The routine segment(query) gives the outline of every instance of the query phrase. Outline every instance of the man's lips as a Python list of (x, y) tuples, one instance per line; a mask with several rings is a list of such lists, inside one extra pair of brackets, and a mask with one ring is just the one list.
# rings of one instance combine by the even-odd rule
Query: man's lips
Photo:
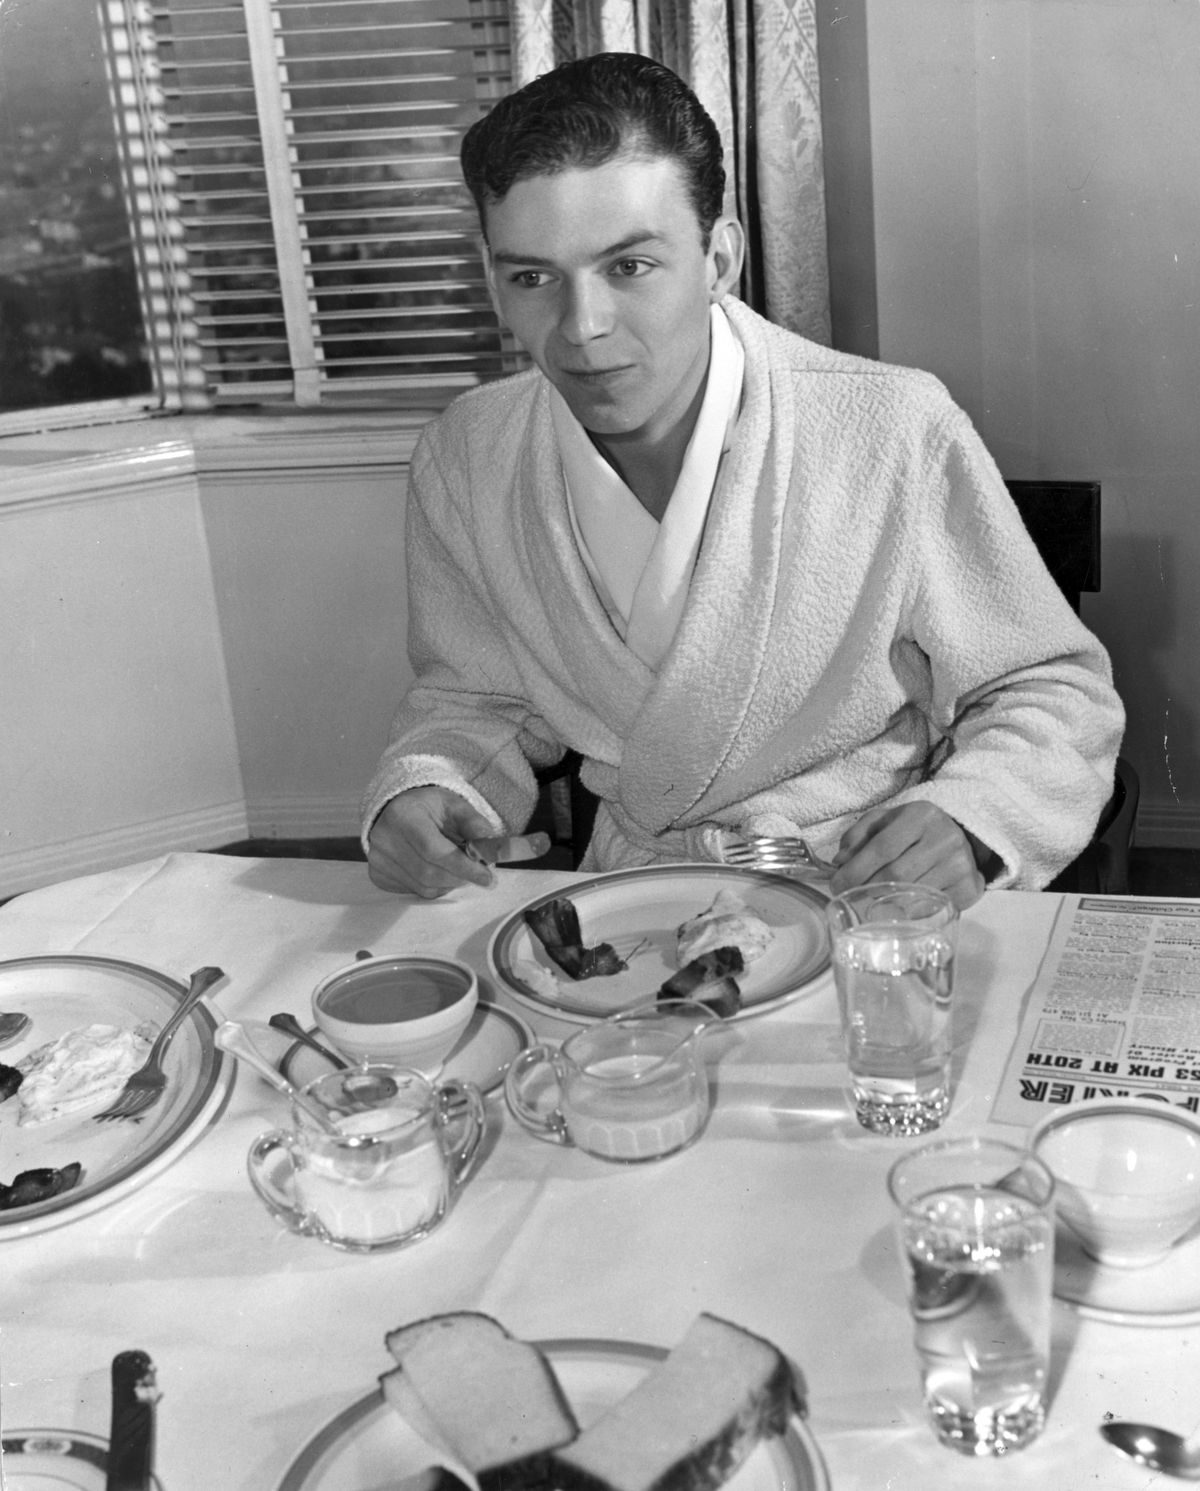
[(619, 365), (603, 368), (561, 368), (563, 375), (574, 381), (586, 383), (601, 383), (615, 378), (629, 371), (632, 365)]

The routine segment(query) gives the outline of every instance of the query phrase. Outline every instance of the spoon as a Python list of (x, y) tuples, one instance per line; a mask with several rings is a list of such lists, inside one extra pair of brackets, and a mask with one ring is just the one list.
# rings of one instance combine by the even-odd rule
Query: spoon
[(326, 1132), (341, 1136), (329, 1113), (318, 1103), (288, 1082), (262, 1054), (254, 1044), (245, 1029), (237, 1021), (225, 1020), (217, 1028), (214, 1034), (216, 1044), (255, 1069), (278, 1091), (287, 1097)]
[(345, 1058), (330, 1048), (324, 1045), (307, 1032), (297, 1019), (289, 1013), (281, 1012), (271, 1016), (268, 1022), (270, 1026), (290, 1035), (319, 1054), (340, 1070), (351, 1066)]
[(1200, 1437), (1186, 1439), (1171, 1431), (1151, 1425), (1126, 1421), (1109, 1421), (1100, 1426), (1101, 1435), (1119, 1451), (1148, 1468), (1186, 1480), (1200, 1481)]
[(21, 1012), (0, 1013), (0, 1047), (10, 1044), (24, 1034), (31, 1022), (29, 1015)]

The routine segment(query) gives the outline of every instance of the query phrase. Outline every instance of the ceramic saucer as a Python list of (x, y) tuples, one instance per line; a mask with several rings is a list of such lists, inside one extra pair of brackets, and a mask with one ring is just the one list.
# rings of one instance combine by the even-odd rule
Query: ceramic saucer
[(1142, 1268), (1120, 1268), (1105, 1266), (1090, 1258), (1072, 1233), (1061, 1225), (1056, 1232), (1054, 1295), (1077, 1309), (1081, 1315), (1111, 1323), (1141, 1326), (1174, 1326), (1200, 1324), (1200, 1232), (1178, 1244), (1165, 1259)]
[[(508, 1066), (518, 1053), (534, 1042), (532, 1032), (525, 1022), (506, 1008), (480, 1000), (460, 1040), (447, 1057), (440, 1075), (474, 1083), (485, 1096), (502, 1087)], [(289, 1047), (279, 1064), (282, 1074), (298, 1088), (333, 1069), (331, 1063), (311, 1048), (298, 1041)], [(313, 1034), (323, 1039), (314, 1029)]]

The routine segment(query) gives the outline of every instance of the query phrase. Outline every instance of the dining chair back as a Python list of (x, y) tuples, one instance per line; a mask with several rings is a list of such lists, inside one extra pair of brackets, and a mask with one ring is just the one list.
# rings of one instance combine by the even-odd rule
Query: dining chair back
[(1081, 592), (1099, 592), (1101, 577), (1101, 483), (1089, 481), (1012, 481), (1005, 484), (1046, 566), (1076, 613), (1080, 612)]

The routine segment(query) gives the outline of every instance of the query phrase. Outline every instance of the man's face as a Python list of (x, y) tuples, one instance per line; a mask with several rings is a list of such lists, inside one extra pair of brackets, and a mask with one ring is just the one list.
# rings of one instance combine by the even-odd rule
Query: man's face
[(574, 168), (522, 180), (486, 212), (489, 282), (496, 311), (589, 432), (654, 440), (670, 433), (686, 412), (708, 369), (709, 305), (727, 292), (741, 268), (741, 235), (737, 224), (725, 219), (716, 225), (707, 252), (679, 163), (669, 157), (647, 158), (625, 155), (595, 168)]

